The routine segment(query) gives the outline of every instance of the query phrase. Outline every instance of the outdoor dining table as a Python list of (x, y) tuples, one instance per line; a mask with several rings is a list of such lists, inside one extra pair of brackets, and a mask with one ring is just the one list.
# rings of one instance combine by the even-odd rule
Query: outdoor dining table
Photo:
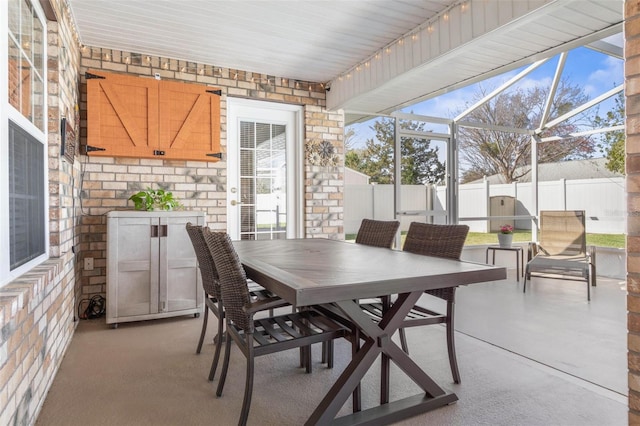
[[(337, 307), (358, 329), (365, 341), (307, 421), (306, 425), (327, 424), (388, 424), (458, 401), (455, 393), (445, 391), (414, 362), (391, 338), (402, 325), (403, 319), (426, 290), (506, 279), (506, 268), (481, 264), (426, 256), (328, 239), (243, 240), (234, 242), (234, 246), (249, 277), (297, 307), (330, 304)], [(380, 405), (337, 418), (337, 414), (377, 359), (378, 355), (382, 355), (381, 396)], [(389, 402), (389, 363), (384, 360), (391, 360), (425, 392), (413, 396)], [(379, 323), (375, 323), (359, 306), (357, 299), (394, 295), (394, 301)]]

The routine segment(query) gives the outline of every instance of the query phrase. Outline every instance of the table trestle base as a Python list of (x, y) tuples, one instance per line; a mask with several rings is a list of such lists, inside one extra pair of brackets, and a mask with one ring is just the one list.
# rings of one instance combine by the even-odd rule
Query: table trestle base
[(334, 426), (359, 425), (374, 425), (389, 424), (403, 420), (432, 410), (447, 405), (454, 403), (459, 399), (453, 392), (443, 395), (431, 398), (425, 394), (417, 395), (371, 408), (366, 410), (355, 413), (334, 419), (330, 424)]

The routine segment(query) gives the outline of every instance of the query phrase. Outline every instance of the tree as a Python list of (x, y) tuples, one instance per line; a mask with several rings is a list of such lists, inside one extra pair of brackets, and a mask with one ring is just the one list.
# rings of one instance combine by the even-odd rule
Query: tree
[[(624, 130), (619, 130), (615, 131), (610, 131), (602, 134), (598, 147), (602, 153), (606, 154), (607, 161), (606, 168), (612, 172), (625, 173), (625, 134)], [(623, 124), (625, 123), (625, 112), (624, 93), (620, 92), (614, 100), (615, 104), (612, 110), (606, 112), (606, 116), (600, 117), (597, 113), (593, 121), (594, 128), (605, 128)]]
[[(370, 181), (382, 184), (394, 184), (394, 146), (395, 142), (394, 129), (394, 119), (380, 119), (371, 128), (376, 132), (376, 138), (367, 139), (365, 148), (358, 150), (352, 150), (347, 152), (345, 160), (346, 165), (371, 177)], [(401, 143), (402, 166), (401, 177), (401, 184), (418, 184), (437, 183), (443, 181), (446, 169), (444, 163), (439, 161), (439, 147), (430, 148), (431, 140), (412, 137), (403, 137)], [(424, 124), (413, 121), (400, 121), (401, 128), (416, 131), (424, 131)]]
[(345, 166), (354, 170), (362, 171), (364, 169), (364, 165), (362, 157), (363, 150), (357, 149), (353, 149), (346, 152), (345, 157)]
[(344, 138), (344, 144), (346, 152), (345, 155), (345, 166), (354, 170), (361, 170), (363, 166), (362, 155), (362, 150), (354, 147), (355, 130), (352, 128), (350, 128), (345, 131)]
[[(460, 126), (458, 136), (458, 141), (461, 153), (462, 164), (466, 166), (462, 183), (484, 176), (500, 174), (506, 183), (515, 182), (530, 172), (531, 156), (531, 138), (530, 134), (482, 129)], [(519, 129), (533, 129), (540, 123), (549, 89), (538, 86), (526, 90), (522, 89), (500, 93), (469, 114), (464, 120), (480, 123)], [(538, 161), (541, 163), (588, 157), (594, 150), (593, 142), (588, 138), (572, 138), (538, 144)], [(581, 87), (572, 85), (563, 80), (559, 84), (552, 104), (548, 121), (567, 113), (588, 100)], [(542, 132), (540, 136), (563, 135), (576, 131), (584, 118), (583, 113)], [(469, 105), (474, 103), (486, 96), (486, 91), (481, 88)]]

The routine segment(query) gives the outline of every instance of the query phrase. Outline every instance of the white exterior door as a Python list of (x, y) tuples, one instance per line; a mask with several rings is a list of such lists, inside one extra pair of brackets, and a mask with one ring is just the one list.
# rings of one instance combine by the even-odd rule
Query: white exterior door
[(231, 98), (227, 99), (228, 116), (227, 153), (228, 175), (227, 198), (227, 230), (232, 239), (280, 239), (302, 237), (302, 192), (302, 108), (298, 106)]

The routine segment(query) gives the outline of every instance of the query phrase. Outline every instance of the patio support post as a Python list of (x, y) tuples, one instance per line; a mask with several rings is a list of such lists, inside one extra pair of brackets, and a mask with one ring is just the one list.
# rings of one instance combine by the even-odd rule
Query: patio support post
[(533, 135), (531, 139), (531, 181), (533, 216), (535, 216), (532, 226), (532, 241), (538, 241), (538, 218), (539, 214), (538, 195), (538, 186), (539, 182), (538, 171), (538, 142), (540, 139), (538, 135)]
[(449, 141), (449, 145), (447, 151), (446, 174), (446, 183), (449, 189), (447, 199), (448, 221), (449, 224), (457, 224), (459, 219), (458, 204), (458, 196), (459, 192), (458, 183), (458, 159), (457, 136), (457, 124), (453, 121), (450, 125), (450, 133), (451, 137)]
[[(401, 192), (402, 188), (401, 173), (401, 160), (402, 154), (401, 147), (400, 124), (400, 119), (396, 115), (394, 118), (394, 142), (395, 140), (394, 149), (394, 219), (399, 220), (399, 213), (401, 206)], [(400, 247), (400, 233), (398, 233), (396, 240), (396, 247)]]

